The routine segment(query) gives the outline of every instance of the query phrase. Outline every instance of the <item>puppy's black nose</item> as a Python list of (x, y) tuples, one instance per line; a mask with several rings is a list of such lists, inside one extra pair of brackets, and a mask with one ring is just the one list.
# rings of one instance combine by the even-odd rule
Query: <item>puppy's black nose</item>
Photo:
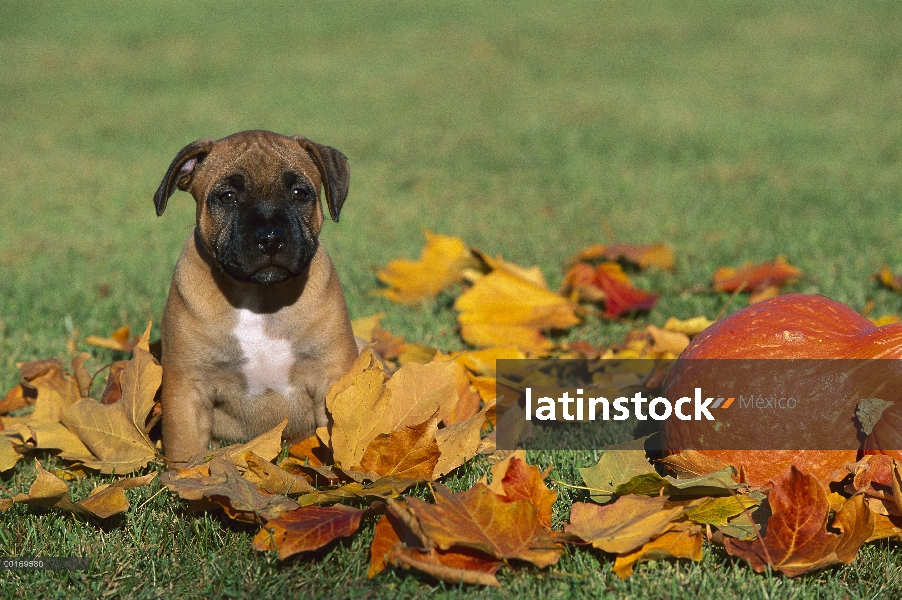
[(255, 233), (254, 240), (262, 252), (267, 255), (272, 256), (278, 253), (285, 247), (286, 239), (286, 232), (280, 228), (264, 227)]

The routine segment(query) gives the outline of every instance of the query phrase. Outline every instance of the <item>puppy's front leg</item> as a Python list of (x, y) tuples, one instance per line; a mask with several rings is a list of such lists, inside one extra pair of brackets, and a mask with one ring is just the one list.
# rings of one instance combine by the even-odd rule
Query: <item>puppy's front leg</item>
[(190, 378), (178, 373), (167, 373), (164, 369), (162, 397), (162, 431), (165, 444), (163, 449), (167, 464), (171, 468), (184, 466), (192, 459), (207, 451), (211, 440), (213, 418), (212, 406), (208, 406), (201, 394), (199, 387)]

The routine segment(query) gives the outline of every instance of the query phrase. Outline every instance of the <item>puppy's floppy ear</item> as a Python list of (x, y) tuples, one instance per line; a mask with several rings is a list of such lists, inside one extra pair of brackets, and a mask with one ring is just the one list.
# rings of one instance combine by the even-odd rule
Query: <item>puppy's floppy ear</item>
[(341, 209), (347, 196), (349, 185), (349, 169), (346, 157), (339, 151), (331, 147), (315, 143), (302, 136), (298, 135), (293, 137), (308, 153), (317, 165), (325, 192), (330, 215), (333, 221), (338, 222)]
[(184, 147), (175, 157), (154, 196), (157, 217), (162, 215), (165, 210), (169, 198), (172, 194), (176, 186), (181, 190), (186, 190), (196, 167), (205, 158), (215, 141), (211, 138), (206, 138), (196, 141)]

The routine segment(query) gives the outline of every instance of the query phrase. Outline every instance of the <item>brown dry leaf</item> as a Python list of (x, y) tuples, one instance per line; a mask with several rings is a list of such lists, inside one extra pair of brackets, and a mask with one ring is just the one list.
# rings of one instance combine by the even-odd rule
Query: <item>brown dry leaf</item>
[(247, 453), (251, 452), (268, 461), (274, 460), (280, 453), (282, 449), (281, 441), (283, 432), (288, 423), (287, 415), (280, 423), (270, 430), (245, 443), (236, 444), (209, 451), (206, 455), (191, 463), (187, 466), (193, 466), (207, 462), (215, 457), (226, 460), (242, 470), (248, 466), (245, 460)]
[[(134, 348), (134, 355), (121, 375), (122, 400), (110, 405), (103, 405), (89, 398), (83, 399), (69, 406), (61, 416), (62, 422), (79, 437), (99, 460), (82, 461), (86, 467), (99, 470), (103, 473), (129, 473), (144, 466), (158, 455), (156, 448), (149, 438), (145, 428), (147, 418), (154, 405), (154, 397), (161, 381), (162, 369), (153, 356), (139, 345)], [(144, 338), (149, 337), (149, 325)]]
[(116, 361), (110, 365), (110, 369), (106, 381), (106, 385), (101, 397), (101, 403), (106, 404), (112, 404), (119, 401), (122, 395), (121, 380), (122, 373), (129, 361)]
[(853, 561), (858, 549), (874, 532), (875, 517), (866, 507), (863, 495), (857, 495), (847, 501), (836, 515), (831, 528), (840, 530), (839, 535), (827, 530), (827, 518), (830, 507), (826, 492), (820, 482), (814, 477), (803, 473), (793, 467), (770, 491), (768, 498), (772, 514), (768, 521), (766, 535), (751, 541), (741, 541), (728, 538), (725, 542), (728, 553), (746, 560), (756, 572), (762, 572), (769, 566), (791, 577), (839, 563), (847, 564)]
[(14, 450), (12, 440), (2, 436), (0, 436), (0, 472), (6, 471), (14, 467), (17, 462), (22, 458), (22, 455)]
[(716, 270), (713, 276), (713, 287), (715, 291), (731, 293), (738, 290), (749, 292), (760, 291), (771, 286), (781, 286), (795, 281), (802, 275), (802, 271), (788, 264), (783, 256), (779, 256), (772, 262), (758, 264), (746, 263), (740, 268), (721, 267)]
[(501, 587), (495, 575), (503, 562), (480, 552), (465, 548), (455, 549), (447, 551), (432, 549), (428, 551), (421, 551), (406, 547), (397, 543), (391, 556), (394, 562), (401, 565), (414, 568), (427, 574), (438, 580), (454, 584), (462, 583), (495, 587)]
[(482, 347), (503, 345), (512, 343), (522, 350), (534, 354), (548, 351), (554, 345), (542, 335), (542, 331), (553, 329), (566, 329), (578, 323), (574, 305), (566, 299), (505, 270), (496, 270), (481, 278), (455, 302), (455, 308), (460, 311), (458, 321), (461, 325), (461, 335), (469, 344)]
[(488, 418), (488, 414), (495, 409), (495, 400), (490, 400), (479, 413), (466, 420), (444, 428), (436, 432), (436, 441), (441, 454), (433, 472), (433, 480), (446, 475), (478, 454), (482, 442), (481, 431)]
[(434, 417), (417, 425), (404, 427), (388, 434), (381, 434), (372, 441), (363, 453), (360, 464), (362, 471), (373, 472), (381, 476), (394, 476), (402, 478), (418, 480), (432, 480), (433, 471), (441, 453), (435, 438), (438, 423)]
[(426, 241), (419, 260), (395, 259), (377, 272), (378, 278), (390, 288), (374, 292), (396, 302), (407, 304), (416, 304), (424, 300), (434, 297), (441, 291), (459, 281), (465, 269), (475, 267), (478, 263), (473, 255), (460, 238), (434, 234), (428, 230), (424, 230)]
[(44, 508), (54, 508), (69, 511), (80, 515), (104, 518), (127, 511), (130, 505), (123, 491), (145, 485), (154, 479), (156, 473), (134, 478), (122, 479), (112, 484), (104, 484), (94, 489), (87, 498), (75, 503), (71, 500), (66, 483), (55, 475), (43, 469), (39, 461), (35, 460), (37, 475), (27, 494), (18, 494), (14, 497), (0, 502), (0, 511), (6, 511), (13, 503), (21, 503)]
[(673, 529), (646, 543), (640, 548), (630, 553), (618, 555), (613, 566), (613, 570), (621, 579), (625, 579), (632, 575), (634, 565), (638, 562), (674, 558), (688, 558), (697, 562), (702, 559), (703, 534), (700, 527), (686, 523), (680, 523)]
[(535, 507), (527, 500), (509, 501), (499, 496), (482, 484), (460, 493), (453, 493), (443, 485), (434, 483), (434, 492), (436, 504), (432, 505), (415, 498), (407, 498), (407, 505), (414, 514), (426, 535), (439, 548), (446, 551), (456, 546), (472, 548), (501, 559), (518, 559), (528, 561), (540, 567), (550, 566), (558, 561), (563, 549), (551, 539), (539, 520)]
[(315, 490), (305, 478), (291, 473), (258, 456), (252, 452), (247, 452), (244, 459), (247, 465), (247, 470), (243, 473), (244, 478), (258, 484), (259, 488), (269, 493), (286, 495), (306, 493)]
[(624, 554), (632, 552), (672, 528), (672, 523), (681, 516), (684, 510), (682, 506), (665, 507), (669, 499), (663, 496), (652, 497), (627, 495), (619, 498), (614, 503), (602, 506), (588, 503), (574, 503), (571, 510), (570, 523), (565, 526), (565, 531), (591, 543), (594, 547), (609, 553)]
[(883, 514), (875, 514), (875, 526), (872, 535), (868, 538), (867, 542), (883, 539), (899, 539), (902, 535), (902, 517), (882, 515)]
[(455, 385), (457, 393), (457, 401), (453, 407), (442, 420), (442, 424), (446, 426), (466, 420), (476, 415), (479, 411), (481, 403), (481, 398), (478, 392), (471, 388), (470, 377), (467, 369), (461, 361), (455, 360), (450, 356), (439, 352), (435, 354), (432, 360), (437, 361), (450, 361), (453, 368)]
[(397, 516), (390, 512), (377, 521), (370, 549), (371, 562), (368, 572), (368, 578), (372, 578), (392, 563), (415, 568), (437, 579), (453, 583), (467, 583), (497, 586), (498, 582), (493, 575), (501, 565), (502, 561), (479, 552), (465, 548), (443, 551), (433, 549), (426, 551), (418, 539)]
[(256, 535), (253, 542), (255, 549), (262, 551), (277, 550), (280, 559), (284, 560), (297, 553), (319, 549), (337, 538), (349, 536), (356, 532), (366, 511), (338, 504), (330, 507), (316, 506), (302, 507), (283, 514), (278, 518), (270, 520)]
[(359, 465), (367, 446), (381, 434), (389, 434), (402, 428), (417, 425), (434, 416), (441, 420), (453, 407), (458, 400), (454, 377), (454, 366), (449, 362), (435, 362), (424, 365), (413, 363), (404, 364), (386, 384), (382, 366), (371, 351), (365, 350), (348, 373), (331, 388), (327, 396), (327, 405), (334, 422), (331, 432), (331, 443), (336, 464), (347, 465)]
[(208, 464), (168, 471), (163, 474), (162, 481), (170, 491), (177, 493), (183, 499), (195, 501), (206, 498), (222, 507), (230, 518), (246, 522), (256, 522), (260, 519), (267, 521), (275, 518), (285, 512), (299, 508), (297, 503), (282, 495), (270, 495), (260, 491), (257, 485), (243, 478), (235, 466), (231, 462), (215, 456)]
[(302, 506), (309, 506), (315, 504), (324, 504), (338, 502), (348, 499), (377, 498), (385, 499), (396, 498), (412, 485), (418, 482), (418, 480), (401, 478), (394, 476), (381, 477), (368, 485), (358, 482), (349, 483), (336, 488), (328, 489), (320, 489), (297, 498), (297, 503)]
[(134, 348), (138, 343), (139, 337), (130, 338), (130, 327), (125, 325), (114, 332), (107, 338), (91, 335), (87, 336), (84, 340), (86, 344), (97, 347), (125, 352), (132, 352)]
[(732, 466), (715, 458), (710, 457), (694, 450), (684, 450), (678, 454), (667, 456), (657, 460), (663, 463), (679, 478), (693, 478), (705, 475), (719, 471)]

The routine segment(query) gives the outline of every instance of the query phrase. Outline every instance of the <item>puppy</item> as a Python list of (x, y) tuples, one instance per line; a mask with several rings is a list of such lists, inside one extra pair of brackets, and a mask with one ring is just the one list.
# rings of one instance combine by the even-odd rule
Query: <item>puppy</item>
[(316, 427), (326, 425), (325, 396), (331, 384), (348, 371), (357, 353), (345, 300), (334, 266), (318, 238), (324, 219), (319, 193), (322, 187), (331, 218), (337, 222), (349, 188), (349, 168), (343, 153), (300, 136), (288, 137), (265, 131), (244, 131), (219, 140), (202, 139), (185, 146), (174, 158), (154, 197), (157, 215), (162, 215), (175, 188), (190, 192), (196, 202), (196, 225), (176, 265), (162, 323), (162, 427), (164, 455), (175, 467), (205, 453), (212, 439), (245, 441), (274, 427), (287, 416), (286, 439), (309, 437)]

